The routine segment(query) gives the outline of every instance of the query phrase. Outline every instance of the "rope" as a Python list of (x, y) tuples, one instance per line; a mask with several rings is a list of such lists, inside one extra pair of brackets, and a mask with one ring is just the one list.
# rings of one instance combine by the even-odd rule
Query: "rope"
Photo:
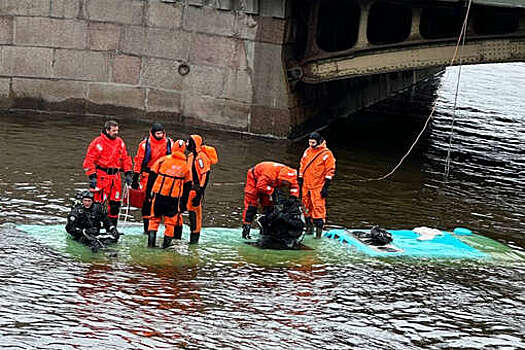
[[(462, 67), (462, 62), (460, 56), (460, 60), (458, 72), (456, 88), (454, 101), (452, 121), (451, 124), (450, 134), (445, 167), (445, 178), (448, 178), (449, 173), (450, 169), (450, 162), (451, 160), (450, 155), (454, 133), (454, 126), (456, 115), (457, 99), (458, 101), (459, 89)], [(466, 34), (465, 34), (467, 25), (467, 21), (471, 6), (472, 0), (470, 0), (468, 4), (465, 20), (463, 24), (461, 32), (460, 37), (463, 36), (462, 41), (462, 48), (464, 47)], [(455, 49), (457, 51), (458, 44)], [(459, 39), (458, 42), (459, 45)]]
[[(384, 180), (393, 174), (402, 164), (409, 155), (423, 134), (433, 116), (437, 106), (437, 102), (434, 101), (432, 109), (421, 131), (406, 153), (392, 170), (387, 174), (377, 178), (372, 178), (356, 180), (352, 180), (349, 182), (363, 182)], [(453, 65), (458, 55), (459, 48), (464, 46), (465, 43), (466, 31), (472, 0), (469, 0), (467, 9), (463, 23), (453, 56), (447, 68)], [(452, 120), (451, 132), (453, 131), (453, 127), (455, 116), (455, 112), (459, 88), (459, 82), (461, 71), (461, 60), (459, 66), (460, 67), (459, 71), (454, 104), (453, 121)], [(450, 161), (450, 149), (452, 141), (452, 134), (449, 140), (449, 147), (447, 155), (446, 176), (448, 176)]]

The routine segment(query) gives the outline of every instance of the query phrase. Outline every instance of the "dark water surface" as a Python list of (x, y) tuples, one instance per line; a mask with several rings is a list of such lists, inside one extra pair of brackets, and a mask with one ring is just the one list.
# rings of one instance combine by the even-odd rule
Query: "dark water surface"
[[(344, 263), (320, 262), (312, 254), (287, 258), (287, 263), (273, 263), (261, 251), (260, 260), (246, 258), (238, 248), (226, 245), (185, 248), (182, 258), (164, 261), (166, 254), (148, 264), (118, 259), (78, 259), (14, 228), (18, 224), (62, 224), (75, 192), (87, 186), (81, 165), (88, 142), (99, 133), (103, 120), (94, 118), (28, 115), (0, 116), (0, 349), (155, 349), (168, 348), (297, 349), (366, 349), (471, 348), (508, 349), (525, 348), (525, 264), (521, 262), (481, 263), (473, 261), (438, 261), (399, 259), (344, 259)], [(328, 200), (329, 223), (352, 227), (368, 227), (375, 223), (392, 229), (426, 226), (449, 230), (460, 225), (511, 246), (516, 253), (525, 253), (525, 63), (463, 67), (456, 114), (452, 113), (458, 68), (447, 71), (437, 92), (437, 110), (428, 132), (401, 168), (387, 181), (359, 182), (359, 180), (381, 176), (397, 164), (420, 129), (424, 115), (404, 117), (376, 109), (324, 132), (337, 159), (337, 173)], [(204, 226), (239, 227), (242, 208), (242, 192), (246, 169), (263, 160), (276, 160), (296, 167), (306, 143), (260, 139), (234, 134), (202, 131), (205, 141), (218, 149), (220, 163), (215, 166), (205, 202)], [(132, 155), (149, 125), (123, 121), (120, 132)], [(182, 137), (192, 130), (167, 130), (172, 137)], [(433, 96), (414, 95), (414, 101), (427, 99)], [(445, 171), (450, 150), (450, 172)]]

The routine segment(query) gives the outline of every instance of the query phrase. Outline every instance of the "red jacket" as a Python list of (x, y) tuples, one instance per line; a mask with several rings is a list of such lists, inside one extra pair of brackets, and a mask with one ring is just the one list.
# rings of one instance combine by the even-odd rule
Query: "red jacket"
[(88, 176), (96, 173), (96, 166), (107, 168), (118, 168), (124, 172), (131, 171), (132, 167), (131, 157), (128, 155), (124, 141), (119, 136), (112, 140), (103, 133), (101, 135), (96, 138), (89, 144), (86, 156), (83, 163), (83, 167), (86, 174)]

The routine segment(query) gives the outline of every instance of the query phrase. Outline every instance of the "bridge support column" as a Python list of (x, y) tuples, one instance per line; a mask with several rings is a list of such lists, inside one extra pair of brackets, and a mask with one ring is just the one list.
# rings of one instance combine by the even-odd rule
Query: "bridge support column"
[(364, 48), (368, 46), (369, 44), (367, 36), (368, 20), (368, 15), (370, 7), (372, 3), (370, 2), (360, 2), (361, 13), (360, 18), (357, 41), (354, 47), (355, 49)]

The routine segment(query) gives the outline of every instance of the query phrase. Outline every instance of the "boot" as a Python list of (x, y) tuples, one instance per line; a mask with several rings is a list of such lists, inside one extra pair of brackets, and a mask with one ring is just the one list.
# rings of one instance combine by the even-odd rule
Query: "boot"
[(148, 234), (149, 220), (150, 219), (143, 219), (144, 229), (144, 234)]
[(193, 231), (190, 235), (190, 240), (189, 244), (197, 244), (199, 240), (200, 236), (200, 232), (197, 232), (193, 233)]
[(322, 227), (315, 227), (315, 239), (320, 239), (322, 236)]
[(156, 231), (148, 231), (148, 247), (156, 247)]
[(173, 239), (172, 237), (164, 236), (164, 238), (162, 246), (163, 249), (168, 248), (170, 246)]
[(181, 238), (182, 240), (182, 233), (183, 227), (181, 226), (177, 226), (175, 227), (174, 228), (174, 239), (180, 240)]
[(305, 234), (308, 235), (312, 235), (313, 233), (313, 223), (311, 219), (310, 218), (306, 218), (305, 227)]

